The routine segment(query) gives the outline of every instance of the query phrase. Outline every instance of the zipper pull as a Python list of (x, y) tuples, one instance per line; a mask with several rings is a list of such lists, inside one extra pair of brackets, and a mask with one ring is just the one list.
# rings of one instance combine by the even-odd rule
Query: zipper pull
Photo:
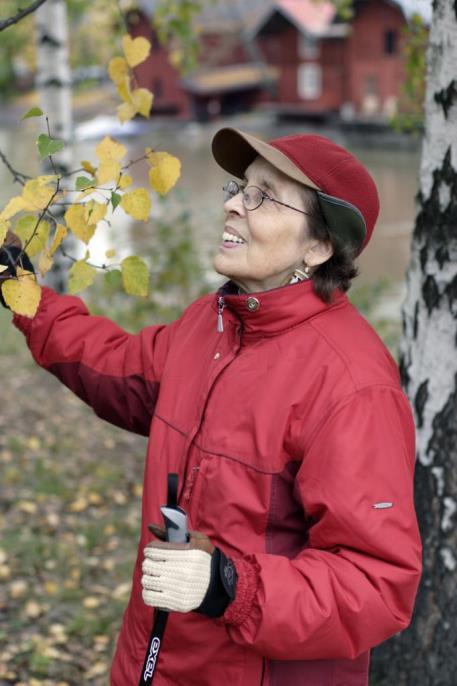
[(220, 334), (224, 331), (223, 320), (223, 311), (225, 307), (225, 304), (224, 299), (222, 296), (218, 298), (218, 304), (217, 325), (217, 330)]

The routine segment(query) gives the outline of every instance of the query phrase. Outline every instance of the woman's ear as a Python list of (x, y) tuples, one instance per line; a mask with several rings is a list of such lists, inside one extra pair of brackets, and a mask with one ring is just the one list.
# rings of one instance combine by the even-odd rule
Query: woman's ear
[(334, 251), (330, 241), (318, 241), (306, 248), (304, 256), (304, 262), (311, 267), (320, 265), (329, 260), (332, 256)]

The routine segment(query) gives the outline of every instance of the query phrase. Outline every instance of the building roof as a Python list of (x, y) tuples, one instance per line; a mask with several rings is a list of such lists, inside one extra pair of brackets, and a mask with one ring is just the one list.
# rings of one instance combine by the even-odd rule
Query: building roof
[(183, 79), (183, 85), (184, 89), (197, 95), (207, 95), (246, 90), (250, 88), (260, 87), (277, 80), (279, 75), (278, 69), (271, 66), (266, 67), (261, 64), (251, 63), (246, 64), (230, 65), (202, 71)]
[(337, 37), (346, 35), (349, 27), (347, 23), (337, 22), (337, 9), (334, 3), (324, 0), (320, 3), (315, 0), (275, 0), (260, 19), (252, 31), (252, 38), (261, 31), (277, 12), (287, 19), (302, 33), (311, 34), (316, 37)]

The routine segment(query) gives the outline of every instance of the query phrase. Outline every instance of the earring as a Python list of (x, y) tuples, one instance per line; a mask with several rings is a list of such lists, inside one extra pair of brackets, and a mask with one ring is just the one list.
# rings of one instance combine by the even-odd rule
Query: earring
[(289, 283), (292, 284), (297, 283), (301, 281), (310, 279), (310, 267), (306, 265), (305, 264), (304, 270), (297, 268), (294, 270), (293, 274)]

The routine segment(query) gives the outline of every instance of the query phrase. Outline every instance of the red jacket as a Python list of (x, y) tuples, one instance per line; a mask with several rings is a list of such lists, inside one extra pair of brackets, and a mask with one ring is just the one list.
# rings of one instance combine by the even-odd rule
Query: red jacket
[(137, 686), (153, 619), (152, 610), (142, 602), (140, 581), (143, 546), (151, 539), (146, 524), (161, 521), (159, 506), (166, 502), (167, 473), (179, 472), (182, 486), (180, 503), (188, 511), (191, 528), (205, 532), (235, 563), (238, 575), (237, 597), (218, 621), (195, 613), (171, 614), (155, 676), (154, 686), (366, 686), (370, 648), (409, 625), (420, 572), (421, 549), (413, 503), (415, 432), (409, 403), (401, 389), (397, 367), (382, 341), (341, 292), (330, 306), (318, 299), (310, 281), (254, 295), (224, 295), (223, 332), (216, 331), (218, 294), (199, 298), (173, 325), (148, 327), (136, 335), (129, 335), (107, 319), (90, 316), (81, 300), (44, 289), (40, 310), (33, 320), (15, 317), (37, 362), (58, 377), (105, 419), (126, 429), (150, 436), (145, 472), (141, 535), (131, 597), (125, 613), (112, 668), (111, 686)]

